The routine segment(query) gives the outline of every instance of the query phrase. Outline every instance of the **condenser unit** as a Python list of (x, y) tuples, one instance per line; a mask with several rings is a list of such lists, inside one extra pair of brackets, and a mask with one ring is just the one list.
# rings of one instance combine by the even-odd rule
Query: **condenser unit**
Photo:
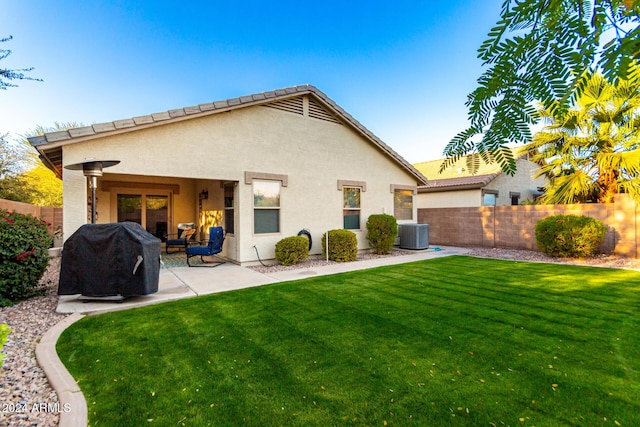
[(429, 246), (429, 224), (399, 224), (400, 248), (407, 249), (427, 249)]

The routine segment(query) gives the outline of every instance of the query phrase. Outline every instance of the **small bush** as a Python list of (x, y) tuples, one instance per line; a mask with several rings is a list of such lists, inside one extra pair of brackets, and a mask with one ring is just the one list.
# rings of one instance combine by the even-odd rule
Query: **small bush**
[[(328, 230), (329, 250), (329, 259), (338, 262), (355, 261), (357, 257), (358, 247), (356, 234), (348, 230), (340, 229)], [(326, 233), (324, 233), (322, 237), (322, 248), (323, 256), (326, 256), (327, 252), (326, 247)]]
[(382, 255), (391, 252), (398, 232), (398, 227), (396, 219), (392, 216), (387, 214), (374, 214), (369, 216), (366, 226), (368, 232), (367, 237), (372, 250), (376, 254)]
[(0, 305), (7, 305), (42, 293), (42, 289), (37, 284), (48, 266), (48, 250), (51, 246), (53, 239), (48, 233), (48, 224), (44, 221), (29, 214), (25, 215), (0, 209)]
[(309, 250), (308, 248), (309, 240), (303, 236), (291, 236), (278, 241), (275, 247), (275, 256), (278, 263), (286, 266), (296, 264), (307, 259)]
[(594, 255), (604, 239), (607, 229), (602, 221), (587, 216), (565, 215), (554, 215), (538, 221), (535, 227), (535, 233), (538, 249), (542, 252), (550, 256), (561, 257), (590, 257)]

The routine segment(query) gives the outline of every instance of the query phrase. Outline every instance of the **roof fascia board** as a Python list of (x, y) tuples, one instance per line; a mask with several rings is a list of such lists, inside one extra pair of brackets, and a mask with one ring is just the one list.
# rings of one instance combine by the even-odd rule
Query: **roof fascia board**
[(433, 187), (423, 186), (418, 186), (418, 194), (427, 193), (443, 192), (452, 191), (457, 191), (475, 189), (482, 189), (487, 183), (478, 183), (474, 184), (470, 184), (454, 186)]

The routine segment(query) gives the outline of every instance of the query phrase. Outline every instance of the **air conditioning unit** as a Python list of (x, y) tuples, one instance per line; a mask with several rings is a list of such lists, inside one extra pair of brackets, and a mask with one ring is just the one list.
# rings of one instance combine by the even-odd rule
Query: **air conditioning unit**
[(399, 224), (400, 248), (407, 249), (427, 249), (429, 246), (429, 224)]

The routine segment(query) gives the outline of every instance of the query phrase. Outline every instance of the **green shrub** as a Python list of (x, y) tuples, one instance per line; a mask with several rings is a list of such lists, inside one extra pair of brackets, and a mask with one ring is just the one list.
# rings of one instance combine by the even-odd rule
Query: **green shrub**
[[(7, 324), (0, 324), (0, 351), (3, 347), (6, 341), (10, 332), (11, 332)], [(2, 366), (5, 354), (0, 353), (0, 367)]]
[(286, 266), (296, 264), (307, 259), (309, 250), (309, 240), (303, 236), (291, 236), (278, 241), (275, 247), (275, 256), (278, 263)]
[(48, 233), (48, 225), (46, 221), (36, 218), (29, 214), (25, 215), (0, 209), (0, 305), (7, 305), (42, 293), (42, 288), (37, 284), (48, 266), (48, 248), (52, 246), (53, 239)]
[[(340, 229), (328, 230), (329, 248), (329, 259), (338, 262), (355, 261), (357, 257), (358, 247), (357, 239), (355, 233), (348, 230)], [(327, 252), (326, 247), (326, 233), (324, 233), (322, 237), (322, 248), (323, 256), (326, 256)]]
[(366, 226), (368, 232), (367, 237), (372, 250), (376, 254), (382, 255), (391, 252), (398, 232), (398, 227), (396, 219), (392, 216), (387, 214), (374, 214), (369, 216)]
[(538, 249), (542, 252), (550, 256), (561, 257), (590, 257), (594, 255), (604, 239), (607, 228), (602, 221), (587, 216), (565, 215), (554, 215), (538, 221), (535, 227), (535, 233)]

